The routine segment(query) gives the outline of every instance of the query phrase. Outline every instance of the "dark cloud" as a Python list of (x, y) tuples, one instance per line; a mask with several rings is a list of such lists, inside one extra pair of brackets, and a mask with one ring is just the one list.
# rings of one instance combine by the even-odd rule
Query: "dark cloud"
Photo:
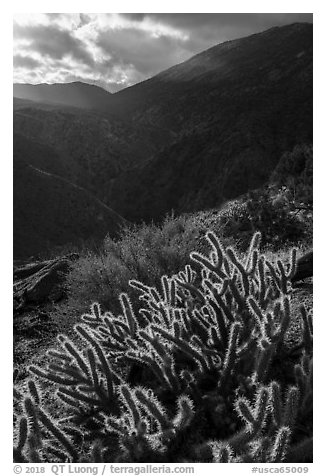
[(172, 65), (180, 60), (180, 52), (184, 53), (183, 49), (182, 41), (178, 39), (164, 35), (157, 37), (153, 37), (150, 32), (145, 31), (132, 28), (126, 28), (117, 30), (108, 29), (100, 34), (97, 39), (97, 45), (101, 47), (103, 52), (111, 56), (110, 64), (114, 63), (123, 66), (132, 66), (141, 74), (147, 76), (158, 72)]
[[(313, 22), (313, 13), (271, 13), (267, 14), (261, 13), (241, 13), (237, 14), (231, 13), (146, 13), (144, 14), (120, 14), (131, 20), (141, 22), (146, 19), (150, 19), (154, 22), (158, 22), (164, 25), (171, 26), (191, 35), (191, 42), (194, 46), (194, 53), (223, 41), (230, 40), (262, 31), (272, 27), (298, 22)], [(197, 42), (197, 49), (195, 46)]]
[(313, 13), (267, 13), (201, 13), (148, 13), (128, 14), (120, 14), (134, 21), (142, 21), (146, 18), (150, 18), (156, 21), (185, 30), (191, 31), (196, 30), (205, 30), (219, 28), (227, 29), (231, 35), (236, 34), (239, 29), (258, 32), (257, 28), (261, 28), (265, 29), (274, 26), (287, 24), (297, 22), (312, 22)]
[(62, 29), (55, 25), (49, 25), (23, 26), (18, 24), (14, 24), (14, 34), (15, 38), (29, 41), (29, 49), (43, 56), (55, 59), (61, 59), (68, 56), (84, 62), (88, 65), (93, 65), (94, 63), (93, 57), (90, 55), (82, 41), (72, 36), (70, 31)]
[(47, 13), (46, 15), (52, 20), (60, 18), (65, 14), (59, 13)]
[(136, 21), (141, 21), (149, 14), (141, 13), (124, 13), (119, 15), (123, 16), (128, 19)]
[(89, 15), (82, 13), (80, 13), (79, 16), (80, 22), (78, 26), (80, 27), (88, 24), (91, 22), (91, 17)]
[(33, 69), (37, 67), (39, 67), (43, 64), (41, 62), (31, 57), (27, 56), (23, 56), (19, 54), (16, 54), (13, 59), (13, 66), (16, 68), (22, 68)]

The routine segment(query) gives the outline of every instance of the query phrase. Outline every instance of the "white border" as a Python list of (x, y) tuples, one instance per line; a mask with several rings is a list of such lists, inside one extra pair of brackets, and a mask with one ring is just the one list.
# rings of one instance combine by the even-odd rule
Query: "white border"
[[(309, 465), (310, 473), (323, 475), (326, 467), (323, 463), (324, 450), (325, 408), (325, 362), (324, 351), (326, 334), (325, 323), (326, 317), (325, 304), (323, 300), (325, 259), (324, 245), (325, 237), (323, 233), (325, 218), (323, 196), (325, 189), (325, 163), (326, 159), (325, 148), (325, 75), (324, 60), (326, 47), (325, 36), (325, 9), (321, 1), (276, 1), (270, 2), (246, 1), (218, 2), (201, 0), (200, 2), (179, 2), (168, 0), (163, 2), (143, 1), (136, 2), (121, 0), (113, 2), (96, 1), (88, 2), (83, 1), (73, 2), (62, 1), (50, 2), (33, 1), (23, 2), (14, 1), (3, 5), (1, 28), (1, 56), (2, 64), (0, 76), (1, 80), (1, 131), (2, 153), (0, 158), (1, 174), (1, 215), (3, 224), (1, 234), (1, 292), (2, 312), (1, 373), (2, 379), (1, 404), (1, 441), (2, 459), (1, 463), (5, 463), (2, 473), (6, 475), (12, 474), (12, 280), (12, 93), (12, 21), (13, 13), (36, 12), (70, 12), (77, 9), (83, 12), (103, 12), (107, 11), (124, 13), (128, 12), (187, 13), (212, 12), (221, 13), (314, 13), (314, 202), (314, 246), (315, 250), (314, 321), (315, 388), (314, 407), (314, 463)], [(218, 468), (214, 465), (196, 465), (196, 474), (213, 474), (217, 470), (223, 474), (249, 474), (251, 465), (240, 464), (227, 468)]]

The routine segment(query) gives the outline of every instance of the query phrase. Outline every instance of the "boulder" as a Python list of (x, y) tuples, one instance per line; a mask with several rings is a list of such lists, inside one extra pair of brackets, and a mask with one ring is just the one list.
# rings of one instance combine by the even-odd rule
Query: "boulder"
[(52, 260), (45, 261), (37, 263), (32, 263), (14, 270), (14, 310), (20, 309), (29, 303), (34, 304), (40, 303), (47, 300), (54, 301), (60, 300), (64, 294), (63, 284), (66, 276), (71, 266), (72, 260), (76, 259), (79, 255), (71, 255)]
[(300, 257), (297, 261), (297, 268), (295, 273), (293, 277), (292, 278), (292, 282), (294, 283), (313, 276), (313, 251), (309, 251), (309, 252)]

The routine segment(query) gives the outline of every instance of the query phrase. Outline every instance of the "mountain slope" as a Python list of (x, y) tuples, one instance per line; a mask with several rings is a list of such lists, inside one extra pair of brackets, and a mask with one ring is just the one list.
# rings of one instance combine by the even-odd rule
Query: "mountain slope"
[[(185, 123), (195, 125), (202, 119), (215, 114), (220, 103), (211, 103), (212, 98), (224, 103), (231, 89), (233, 94), (244, 90), (248, 94), (262, 92), (272, 84), (277, 84), (298, 73), (312, 63), (312, 25), (307, 23), (299, 23), (281, 27), (276, 27), (263, 32), (217, 45), (197, 55), (182, 63), (172, 67), (145, 81), (120, 91), (111, 96), (111, 111), (133, 117), (145, 122), (151, 121), (175, 130), (184, 130)], [(302, 74), (309, 80), (307, 74)]]
[(173, 132), (173, 138), (145, 164), (118, 177), (112, 190), (110, 201), (116, 210), (132, 220), (159, 219), (172, 208), (179, 212), (196, 210), (217, 206), (225, 200), (239, 195), (259, 186), (267, 180), (284, 152), (291, 151), (296, 144), (312, 143), (312, 24), (293, 24), (222, 44), (212, 48), (170, 69), (147, 81), (113, 95), (113, 101), (120, 102), (121, 113), (129, 116), (140, 124), (157, 124)]
[(110, 106), (110, 101), (111, 93), (110, 93), (99, 87), (80, 82), (71, 82), (73, 83), (59, 84), (39, 84), (35, 85), (29, 84), (23, 84), (15, 83), (13, 89), (13, 96), (17, 98), (43, 103), (58, 104), (86, 109), (103, 110), (107, 110)]
[[(26, 102), (26, 100), (17, 99), (14, 104), (14, 132), (29, 139), (26, 149), (26, 154), (33, 160), (29, 146), (34, 148), (33, 144), (40, 144), (52, 149), (50, 155), (54, 155), (58, 158), (47, 161), (47, 171), (52, 171), (88, 189), (102, 200), (107, 201), (111, 182), (116, 177), (123, 171), (142, 163), (157, 149), (156, 145), (162, 138), (161, 130), (130, 123), (125, 120), (76, 108), (58, 106), (54, 107), (41, 103)], [(61, 167), (60, 171), (57, 170), (56, 161), (60, 161)]]
[[(29, 144), (27, 139), (16, 135), (14, 141), (14, 259), (25, 258), (55, 246), (79, 242), (84, 239), (102, 239), (108, 233), (114, 236), (122, 225), (126, 224), (125, 220), (87, 191), (52, 173), (39, 169), (36, 165), (42, 165), (44, 169), (49, 168), (48, 160), (56, 159), (51, 150), (41, 145)], [(33, 160), (29, 161), (25, 152), (27, 148), (32, 154)], [(61, 166), (60, 161), (55, 161), (58, 173)], [(43, 164), (41, 159), (42, 153), (44, 158)]]

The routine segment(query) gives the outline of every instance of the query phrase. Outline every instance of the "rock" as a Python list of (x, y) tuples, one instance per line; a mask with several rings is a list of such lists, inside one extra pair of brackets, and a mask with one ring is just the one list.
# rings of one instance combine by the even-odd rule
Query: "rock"
[(50, 261), (44, 261), (42, 262), (34, 263), (30, 263), (26, 265), (19, 267), (14, 268), (14, 274), (13, 272), (14, 281), (23, 279), (33, 274), (34, 274), (43, 268), (46, 264), (50, 264), (52, 262)]
[(77, 254), (73, 254), (68, 256), (38, 263), (32, 263), (14, 270), (14, 310), (19, 310), (28, 303), (40, 303), (46, 300), (57, 301), (63, 297), (64, 293), (63, 285), (66, 274), (69, 272), (72, 260), (79, 258)]
[(297, 268), (292, 280), (293, 283), (313, 276), (313, 251), (311, 251), (300, 257), (297, 261)]

